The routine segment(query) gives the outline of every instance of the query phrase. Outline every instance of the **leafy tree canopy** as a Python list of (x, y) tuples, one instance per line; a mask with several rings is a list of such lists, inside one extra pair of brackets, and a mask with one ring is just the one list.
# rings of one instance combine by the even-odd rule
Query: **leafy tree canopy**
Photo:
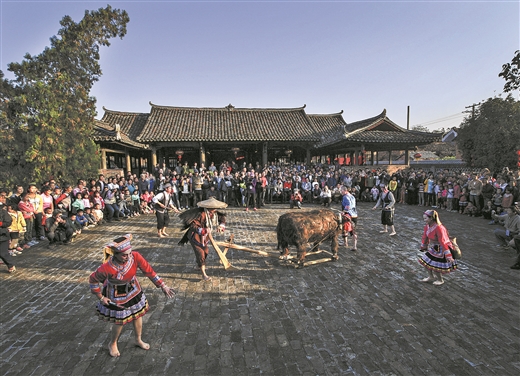
[(93, 84), (98, 81), (102, 73), (99, 63), (99, 50), (101, 46), (110, 46), (109, 39), (116, 37), (124, 38), (129, 17), (125, 10), (112, 9), (109, 5), (96, 11), (86, 11), (82, 20), (76, 24), (68, 15), (60, 21), (61, 27), (57, 35), (50, 38), (50, 47), (46, 47), (43, 52), (35, 56), (26, 54), (22, 63), (10, 63), (7, 69), (15, 74), (15, 80), (4, 79), (4, 74), (0, 70), (0, 184), (42, 182), (52, 177), (74, 182), (79, 177), (95, 176), (100, 163), (99, 150), (91, 138), (96, 112), (95, 107), (96, 99), (89, 95)]
[(516, 100), (509, 94), (505, 99), (497, 97), (491, 98), (480, 104), (470, 116), (464, 119), (458, 132), (457, 142), (462, 154), (463, 160), (473, 167), (486, 168), (493, 170), (501, 170), (505, 167), (515, 168), (517, 161), (516, 151), (520, 149), (520, 102)]
[(503, 65), (501, 74), (500, 72), (498, 77), (502, 77), (506, 80), (506, 84), (504, 86), (504, 92), (510, 92), (516, 90), (520, 88), (520, 50), (517, 50), (511, 62)]

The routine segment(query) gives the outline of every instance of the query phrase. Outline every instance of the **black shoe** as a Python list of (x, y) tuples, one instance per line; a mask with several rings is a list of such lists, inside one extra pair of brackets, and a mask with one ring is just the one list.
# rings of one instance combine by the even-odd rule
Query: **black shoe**
[(71, 241), (64, 241), (62, 244), (65, 246), (67, 246), (71, 244), (73, 242)]
[(518, 269), (516, 270), (520, 269), (520, 263), (517, 263), (515, 264), (509, 268), (513, 269)]

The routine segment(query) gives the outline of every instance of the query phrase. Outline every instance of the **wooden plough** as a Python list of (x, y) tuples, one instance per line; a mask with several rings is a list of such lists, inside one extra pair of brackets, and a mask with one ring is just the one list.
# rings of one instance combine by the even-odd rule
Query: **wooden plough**
[[(291, 262), (295, 268), (319, 264), (332, 261), (336, 261), (331, 252), (324, 250), (314, 250), (319, 246), (317, 245), (312, 248), (310, 252), (307, 252), (306, 257), (323, 253), (330, 256), (314, 260), (306, 261), (302, 264), (304, 265), (299, 264), (295, 256), (290, 255), (286, 257), (276, 254), (268, 252), (251, 249), (234, 243), (234, 235), (231, 235), (227, 242), (215, 241), (210, 233), (209, 238), (211, 243), (218, 255), (226, 271), (227, 270), (236, 270), (238, 269), (231, 264), (227, 258), (227, 253), (230, 248), (242, 251), (256, 254), (267, 257), (276, 258), (282, 261), (287, 265), (287, 262)], [(224, 247), (223, 252), (220, 247)]]

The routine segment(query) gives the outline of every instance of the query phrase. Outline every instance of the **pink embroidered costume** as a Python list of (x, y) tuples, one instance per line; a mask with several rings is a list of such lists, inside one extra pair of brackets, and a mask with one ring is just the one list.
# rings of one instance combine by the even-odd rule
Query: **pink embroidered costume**
[[(145, 315), (149, 308), (148, 302), (136, 277), (137, 268), (139, 269), (158, 287), (165, 287), (164, 283), (149, 264), (140, 253), (134, 251), (129, 256), (128, 260), (122, 264), (115, 262), (114, 256), (110, 256), (96, 271), (91, 274), (89, 280), (91, 292), (96, 295), (100, 293), (111, 301), (120, 306), (105, 306), (99, 301), (97, 305), (97, 313), (102, 320), (111, 322), (118, 325), (124, 325)], [(120, 252), (124, 252), (131, 249), (130, 240), (132, 235), (127, 235), (126, 237), (120, 238), (109, 244)], [(102, 283), (102, 288), (98, 285)]]
[[(419, 263), (427, 269), (437, 273), (447, 274), (457, 269), (457, 261), (452, 258), (450, 248), (452, 244), (449, 238), (446, 228), (441, 224), (434, 223), (431, 225), (425, 225), (422, 240), (421, 249), (428, 249), (419, 260)], [(447, 258), (449, 258), (454, 261), (448, 261)]]

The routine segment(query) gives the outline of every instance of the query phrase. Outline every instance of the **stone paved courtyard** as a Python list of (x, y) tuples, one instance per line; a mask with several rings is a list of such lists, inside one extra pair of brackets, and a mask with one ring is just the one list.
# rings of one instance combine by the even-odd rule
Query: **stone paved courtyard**
[[(282, 265), (278, 259), (232, 250), (227, 254), (236, 271), (224, 271), (214, 250), (210, 252), (208, 272), (213, 278), (209, 283), (200, 280), (191, 246), (177, 246), (181, 233), (177, 218), (173, 217), (169, 238), (156, 238), (155, 216), (149, 215), (87, 230), (70, 246), (47, 249), (45, 241), (16, 257), (17, 273), (8, 274), (4, 265), (0, 272), (0, 370), (3, 375), (344, 375), (514, 375), (520, 374), (520, 272), (509, 268), (514, 262), (515, 250), (496, 248), (492, 227), (485, 220), (442, 211), (440, 216), (452, 236), (457, 236), (463, 253), (459, 271), (447, 276), (445, 284), (439, 287), (418, 282), (426, 273), (417, 263), (423, 208), (398, 205), (396, 212), (397, 237), (380, 234), (379, 211), (371, 211), (371, 204), (360, 205), (358, 253), (341, 247), (339, 261), (310, 266), (300, 270)], [(129, 232), (134, 235), (133, 245), (176, 292), (176, 298), (168, 300), (143, 275), (138, 276), (152, 307), (144, 319), (143, 339), (152, 345), (148, 352), (133, 346), (133, 325), (126, 325), (119, 342), (120, 358), (110, 358), (107, 348), (111, 325), (99, 321), (95, 315), (96, 298), (89, 291), (88, 276), (100, 263), (102, 246), (115, 237)], [(286, 206), (272, 205), (256, 212), (245, 212), (236, 208), (228, 208), (227, 233), (216, 240), (223, 240), (232, 232), (238, 245), (277, 254), (275, 228), (278, 216), (290, 210)]]

